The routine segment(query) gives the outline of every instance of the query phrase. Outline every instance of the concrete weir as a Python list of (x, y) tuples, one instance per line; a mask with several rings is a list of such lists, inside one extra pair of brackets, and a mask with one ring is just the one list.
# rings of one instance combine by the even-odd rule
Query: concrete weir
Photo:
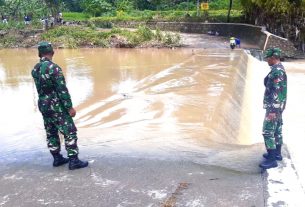
[[(121, 71), (114, 70), (108, 74), (115, 75), (102, 80), (103, 76), (94, 73), (94, 68), (100, 68), (89, 58), (82, 58), (89, 53), (81, 50), (72, 52), (68, 57), (75, 61), (69, 66), (69, 61), (64, 56), (66, 51), (59, 51), (59, 57), (64, 57), (68, 68), (67, 81), (75, 87), (72, 77), (77, 77), (80, 73), (81, 80), (93, 73), (91, 78), (94, 82), (89, 96), (77, 104), (79, 114), (75, 121), (79, 129), (80, 158), (90, 160), (90, 167), (70, 172), (66, 166), (53, 168), (51, 158), (44, 146), (44, 131), (42, 125), (26, 126), (33, 132), (30, 137), (21, 130), (21, 135), (3, 130), (0, 136), (13, 138), (1, 140), (0, 163), (0, 206), (100, 206), (104, 207), (147, 206), (170, 207), (179, 206), (183, 207), (210, 206), (224, 207), (231, 206), (265, 206), (265, 191), (262, 176), (258, 167), (264, 147), (260, 135), (261, 112), (257, 113), (260, 102), (261, 88), (257, 87), (257, 81), (261, 82), (261, 77), (254, 72), (259, 66), (244, 50), (216, 49), (198, 50), (179, 51), (138, 51), (128, 52), (115, 50), (116, 60), (121, 61), (131, 60), (129, 55), (133, 55), (136, 66), (113, 61), (113, 68), (118, 67)], [(110, 59), (114, 50), (96, 50), (101, 58)], [(22, 94), (29, 95), (33, 94), (33, 87), (27, 87), (30, 91), (23, 91), (17, 86), (16, 91), (21, 90)], [(41, 123), (37, 110), (34, 117), (27, 117), (35, 123)], [(114, 76), (121, 75), (125, 78), (126, 74), (134, 79), (123, 79)], [(141, 71), (140, 75), (128, 74), (137, 71), (136, 65)], [(148, 72), (142, 68), (153, 67), (157, 69)], [(116, 80), (115, 84), (111, 82), (109, 91), (106, 82)], [(71, 86), (72, 97), (78, 97)], [(13, 72), (6, 68), (7, 74), (14, 76)], [(102, 97), (98, 96), (103, 87)], [(85, 88), (85, 81), (81, 87)], [(145, 64), (141, 60), (146, 59)]]
[[(115, 25), (120, 27), (135, 28), (141, 25), (146, 25), (151, 28), (154, 29), (158, 28), (165, 31), (173, 31), (187, 33), (207, 34), (210, 32), (217, 32), (221, 36), (229, 38), (231, 36), (237, 37), (241, 39), (242, 44), (244, 48), (258, 48), (262, 50), (272, 47), (278, 47), (282, 49), (284, 57), (293, 58), (298, 57), (302, 57), (294, 46), (289, 40), (267, 32), (265, 27), (248, 24), (240, 23), (214, 23), (192, 22), (160, 22), (151, 21), (147, 22), (131, 22), (115, 23)], [(252, 46), (245, 46), (245, 43)]]
[[(264, 149), (261, 128), (264, 112), (262, 108), (263, 80), (269, 69), (268, 65), (255, 59), (244, 51), (239, 49), (232, 50), (220, 40), (214, 41), (211, 49), (104, 49), (57, 50), (55, 60), (63, 69), (73, 101), (78, 113), (74, 120), (78, 128), (80, 152), (80, 158), (90, 160), (90, 168), (70, 172), (66, 166), (53, 169), (51, 157), (46, 147), (44, 129), (41, 115), (37, 109), (37, 98), (30, 71), (37, 60), (35, 49), (0, 50), (0, 94), (2, 98), (0, 104), (0, 206), (145, 206), (280, 206), (299, 206), (296, 201), (304, 197), (298, 185), (299, 179), (291, 180), (295, 175), (294, 164), (298, 171), (300, 179), (304, 183), (303, 155), (302, 140), (299, 135), (304, 133), (302, 95), (305, 90), (304, 81), (304, 63), (285, 62), (289, 81), (289, 97), (284, 116), (284, 141), (288, 146), (293, 162), (284, 148), (284, 161), (279, 163), (279, 168), (268, 171), (268, 176), (262, 175), (258, 167)], [(207, 46), (212, 39), (205, 40), (199, 44)], [(286, 177), (293, 184), (292, 188), (285, 184)], [(64, 145), (61, 150), (65, 155)]]

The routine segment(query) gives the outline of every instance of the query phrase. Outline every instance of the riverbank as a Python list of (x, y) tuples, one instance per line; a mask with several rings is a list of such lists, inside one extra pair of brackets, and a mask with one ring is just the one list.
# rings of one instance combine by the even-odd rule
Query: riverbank
[[(40, 41), (44, 41), (46, 40), (51, 42), (55, 48), (95, 48), (99, 47), (106, 48), (175, 48), (179, 47), (199, 49), (200, 48), (229, 48), (229, 40), (227, 37), (203, 34), (166, 32), (158, 30), (151, 30), (146, 27), (141, 27), (137, 29), (120, 29), (116, 28), (112, 29), (92, 29), (88, 28), (84, 29), (78, 26), (74, 26), (72, 27), (59, 27), (45, 32), (42, 30), (13, 30), (0, 33), (1, 38), (0, 41), (0, 48), (35, 48)], [(248, 49), (258, 49), (258, 46), (242, 41), (241, 48)]]
[[(82, 25), (72, 25), (58, 26), (47, 31), (40, 29), (33, 29), (19, 30), (15, 29), (5, 30), (0, 30), (0, 48), (36, 48), (39, 41), (47, 41), (51, 42), (55, 48), (67, 48), (71, 49), (80, 48), (176, 48), (180, 47), (191, 48), (229, 48), (229, 38), (223, 32), (228, 32), (228, 28), (222, 30), (222, 35), (210, 35), (201, 30), (202, 25), (194, 28), (196, 29), (192, 32), (185, 28), (190, 26), (184, 25), (185, 29), (178, 29), (183, 23), (177, 25), (173, 28), (166, 24), (168, 28), (158, 29), (159, 27), (154, 28), (154, 26), (145, 24), (129, 25), (132, 28), (122, 28), (118, 25), (120, 28), (105, 29), (103, 28), (89, 27)], [(231, 28), (236, 37), (240, 37), (241, 41), (241, 48), (248, 49), (252, 52), (257, 53), (261, 53), (262, 48), (269, 47), (278, 47), (282, 48), (283, 54), (283, 58), (290, 59), (305, 59), (305, 54), (295, 49), (290, 42), (277, 37), (264, 39), (264, 34), (250, 25), (241, 25), (235, 25), (237, 28)], [(249, 34), (255, 35), (257, 32), (262, 36), (259, 38), (248, 38)], [(221, 26), (216, 24), (213, 31), (221, 28)], [(245, 27), (250, 30), (245, 30), (237, 27)], [(240, 29), (244, 31), (239, 33)]]
[(95, 48), (99, 47), (104, 48), (138, 48), (155, 47), (159, 48), (176, 47), (181, 47), (184, 45), (180, 43), (181, 36), (177, 33), (160, 31), (161, 30), (152, 30), (145, 26), (139, 26), (136, 30), (114, 28), (106, 30), (80, 26), (57, 26), (46, 31), (40, 30), (14, 30), (0, 31), (0, 48), (26, 48), (37, 47), (37, 44), (41, 41), (47, 41), (52, 42), (55, 48)]

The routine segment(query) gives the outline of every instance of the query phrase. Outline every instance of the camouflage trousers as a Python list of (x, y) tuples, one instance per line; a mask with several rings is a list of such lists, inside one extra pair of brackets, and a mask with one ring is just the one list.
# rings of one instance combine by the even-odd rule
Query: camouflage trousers
[(267, 149), (276, 149), (276, 145), (280, 145), (283, 144), (282, 127), (283, 123), (282, 116), (282, 112), (280, 112), (276, 113), (276, 117), (271, 119), (268, 115), (269, 115), (270, 112), (266, 111), (266, 113), (263, 124), (263, 135), (266, 148)]
[(44, 124), (47, 136), (47, 145), (49, 149), (52, 154), (59, 153), (61, 149), (61, 144), (59, 136), (59, 132), (64, 135), (65, 147), (67, 151), (68, 157), (74, 156), (78, 155), (77, 136), (77, 130), (75, 126), (74, 122), (71, 116), (67, 113), (54, 113), (47, 115), (43, 115)]

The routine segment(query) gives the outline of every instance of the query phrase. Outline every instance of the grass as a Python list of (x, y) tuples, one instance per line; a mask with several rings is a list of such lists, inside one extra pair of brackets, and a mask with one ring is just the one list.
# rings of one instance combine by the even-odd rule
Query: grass
[(5, 36), (7, 37), (2, 37), (0, 41), (0, 48), (11, 48), (15, 47), (17, 40), (18, 39), (14, 36)]
[(36, 19), (32, 20), (34, 21), (31, 21), (30, 25), (25, 25), (23, 21), (9, 21), (9, 23), (7, 24), (3, 24), (1, 21), (0, 24), (0, 30), (25, 30), (42, 29), (42, 24), (40, 20)]
[[(157, 11), (145, 10), (143, 11), (135, 10), (128, 12), (118, 11), (111, 13), (105, 15), (107, 16), (95, 17), (91, 17), (90, 15), (83, 13), (71, 12), (67, 12), (63, 13), (63, 17), (65, 21), (83, 21), (88, 23), (92, 28), (96, 27), (105, 28), (112, 28), (114, 23), (118, 22), (139, 21), (143, 22), (152, 21), (168, 21), (179, 22), (183, 21), (190, 22), (202, 22), (206, 21), (213, 22), (227, 22), (227, 10), (209, 10), (207, 16), (202, 11), (198, 17), (196, 10), (186, 11), (171, 10), (167, 11)], [(42, 29), (42, 23), (37, 19), (32, 21), (31, 25), (26, 25), (21, 21), (9, 21), (9, 24), (4, 24), (0, 23), (0, 30), (6, 30), (15, 29), (19, 30), (26, 29)], [(242, 22), (244, 18), (241, 10), (231, 10), (231, 22)]]
[(68, 48), (76, 48), (84, 46), (101, 47), (107, 47), (107, 42), (102, 39), (99, 38), (99, 32), (95, 30), (89, 28), (85, 28), (76, 26), (68, 26), (70, 27), (60, 26), (62, 27), (57, 27), (53, 29), (51, 29), (41, 35), (41, 40), (49, 41), (58, 46)]

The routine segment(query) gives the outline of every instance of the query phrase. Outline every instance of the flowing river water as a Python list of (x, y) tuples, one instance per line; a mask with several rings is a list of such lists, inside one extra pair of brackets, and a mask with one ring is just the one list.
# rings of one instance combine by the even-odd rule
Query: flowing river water
[[(56, 51), (54, 62), (62, 66), (74, 105), (77, 111), (77, 115), (74, 119), (78, 129), (80, 151), (83, 156), (107, 155), (108, 154), (155, 157), (161, 159), (165, 157), (187, 159), (197, 162), (219, 166), (241, 171), (257, 172), (257, 165), (248, 165), (257, 159), (257, 154), (262, 152), (263, 146), (260, 131), (263, 114), (261, 108), (262, 92), (262, 86), (253, 85), (255, 80), (262, 82), (255, 74), (251, 68), (258, 68), (243, 50), (215, 49), (82, 49), (73, 50), (63, 49)], [(44, 129), (42, 119), (37, 107), (37, 94), (31, 75), (32, 68), (38, 60), (36, 49), (7, 49), (0, 51), (0, 93), (1, 97), (0, 108), (0, 159), (5, 160), (13, 160), (19, 157), (34, 156), (36, 150), (47, 153)], [(259, 68), (268, 66), (259, 64)], [(266, 70), (262, 69), (263, 73), (268, 74)], [(258, 114), (255, 109), (261, 110)]]

